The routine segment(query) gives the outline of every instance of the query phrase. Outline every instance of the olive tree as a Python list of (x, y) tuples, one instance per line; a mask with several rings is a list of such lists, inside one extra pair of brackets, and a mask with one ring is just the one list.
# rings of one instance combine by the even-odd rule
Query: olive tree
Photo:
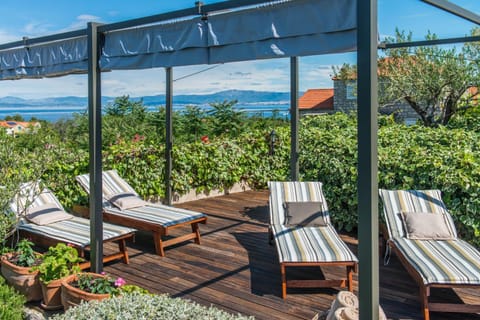
[[(480, 52), (478, 44), (469, 44), (464, 46), (459, 50), (455, 47), (427, 46), (421, 46), (413, 48), (392, 48), (385, 51), (386, 56), (379, 61), (379, 74), (381, 86), (380, 95), (382, 102), (404, 100), (413, 108), (426, 126), (432, 127), (447, 124), (457, 112), (472, 106), (471, 102), (475, 95), (467, 89), (480, 86)], [(413, 34), (397, 31), (395, 39), (389, 39), (388, 42), (398, 43), (411, 41)], [(437, 38), (435, 34), (428, 33), (426, 40), (432, 40)], [(478, 29), (473, 29), (472, 34), (478, 33)]]

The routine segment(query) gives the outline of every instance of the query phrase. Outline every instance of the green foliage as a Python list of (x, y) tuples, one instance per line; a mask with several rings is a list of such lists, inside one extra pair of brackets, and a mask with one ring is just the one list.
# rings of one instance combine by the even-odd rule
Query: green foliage
[(34, 267), (34, 270), (39, 270), (39, 279), (46, 284), (54, 280), (60, 279), (69, 275), (80, 272), (79, 263), (83, 261), (83, 259), (79, 257), (76, 249), (63, 243), (59, 243), (54, 247), (49, 247), (48, 251), (44, 254), (43, 259), (40, 265)]
[(212, 103), (209, 105), (214, 109), (208, 112), (212, 117), (212, 130), (215, 135), (220, 135), (225, 134), (231, 136), (235, 136), (242, 132), (244, 128), (243, 124), (246, 117), (245, 114), (235, 110), (234, 105), (238, 102), (235, 100), (231, 101), (228, 101)]
[(12, 287), (6, 284), (4, 278), (0, 276), (0, 319), (17, 320), (22, 320), (24, 317), (23, 307), (26, 302), (25, 296), (19, 293)]
[(105, 275), (100, 277), (100, 276), (95, 277), (92, 273), (82, 273), (78, 273), (76, 282), (71, 284), (72, 285), (81, 290), (94, 294), (107, 294), (114, 295), (120, 293), (120, 287), (124, 284), (124, 280), (121, 278), (115, 279), (109, 276)]
[(153, 320), (160, 319), (169, 319), (173, 320), (190, 319), (206, 320), (214, 319), (218, 320), (253, 319), (253, 317), (247, 317), (239, 315), (232, 315), (225, 312), (214, 307), (205, 307), (191, 301), (179, 298), (172, 298), (166, 295), (125, 294), (121, 296), (117, 296), (99, 301), (83, 302), (78, 306), (71, 308), (61, 315), (57, 315), (52, 319), (57, 320), (78, 319), (76, 320), (99, 319), (103, 319), (107, 320), (120, 319), (130, 320), (137, 319)]
[(26, 239), (21, 239), (17, 244), (15, 250), (15, 264), (22, 267), (30, 267), (38, 263), (38, 254), (34, 252), (33, 248), (32, 247), (34, 244)]

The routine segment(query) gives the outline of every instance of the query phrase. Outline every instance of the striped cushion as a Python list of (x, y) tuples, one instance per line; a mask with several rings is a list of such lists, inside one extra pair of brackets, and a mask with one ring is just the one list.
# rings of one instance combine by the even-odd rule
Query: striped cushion
[(327, 262), (350, 261), (358, 261), (354, 254), (350, 250), (346, 244), (342, 241), (335, 230), (332, 226), (314, 227), (308, 227), (290, 228), (279, 225), (272, 225), (272, 229), (275, 241), (280, 263), (287, 262)]
[[(90, 245), (90, 220), (84, 218), (73, 216), (74, 218), (46, 225), (38, 225), (33, 223), (29, 223), (25, 220), (22, 219), (18, 228), (29, 232), (67, 243), (71, 243), (80, 247), (85, 247)], [(136, 231), (133, 229), (129, 228), (107, 223), (103, 223), (103, 240), (107, 240)]]
[[(177, 224), (194, 220), (200, 218), (205, 217), (205, 214), (193, 211), (164, 205), (158, 204), (148, 203), (144, 206), (125, 210), (121, 210), (110, 203), (109, 201), (105, 200), (103, 208), (108, 213), (143, 221), (159, 224), (165, 227), (172, 226)], [(102, 175), (103, 182), (102, 191), (104, 199), (108, 198), (115, 194), (126, 192), (138, 195), (132, 187), (122, 178), (118, 174), (115, 170), (111, 170), (107, 171), (104, 171)], [(77, 180), (88, 193), (89, 191), (89, 175), (87, 174), (75, 177)]]
[(104, 207), (104, 211), (113, 214), (123, 217), (139, 220), (161, 225), (167, 227), (205, 217), (205, 214), (185, 209), (157, 204), (152, 204), (148, 203), (147, 205), (140, 207), (122, 210), (113, 206)]
[(13, 199), (10, 204), (10, 209), (18, 215), (26, 215), (26, 207), (33, 208), (41, 206), (47, 204), (52, 204), (63, 211), (64, 209), (63, 207), (51, 190), (44, 188), (41, 193), (39, 187), (39, 182), (29, 182), (21, 185), (19, 193)]
[(446, 215), (449, 230), (455, 239), (457, 235), (453, 220), (441, 198), (441, 194), (440, 190), (388, 190), (380, 189), (380, 193), (383, 203), (383, 211), (388, 230), (391, 238), (405, 237), (405, 234), (400, 213), (403, 212), (426, 212), (442, 214)]
[(434, 241), (436, 240), (412, 240), (404, 238), (395, 238), (392, 240), (407, 260), (417, 271), (421, 277), (424, 284), (465, 284), (480, 285), (480, 252), (466, 242), (462, 240)]
[[(268, 184), (270, 191), (269, 203), (270, 213), (270, 224), (276, 245), (280, 263), (287, 262), (319, 262), (358, 261), (355, 256), (340, 238), (334, 228), (331, 226), (327, 203), (323, 195), (321, 182), (269, 182)], [(328, 225), (320, 227), (289, 227), (285, 226), (285, 214), (283, 202), (306, 202), (314, 201), (321, 202), (323, 215)]]
[[(45, 225), (39, 225), (31, 223), (24, 219), (21, 219), (18, 229), (61, 241), (67, 243), (71, 243), (80, 247), (84, 247), (90, 245), (90, 220), (72, 215), (71, 219), (61, 221)], [(40, 193), (36, 195), (38, 183), (27, 183), (22, 185), (20, 195), (12, 203), (16, 204), (21, 203), (21, 205), (11, 205), (11, 209), (15, 212), (20, 213), (25, 203), (29, 204), (29, 208), (33, 208), (48, 204), (52, 204), (62, 210), (65, 210), (53, 192), (46, 188)], [(108, 240), (126, 234), (136, 231), (134, 229), (120, 226), (107, 223), (103, 223), (103, 239)]]
[(323, 207), (322, 210), (324, 218), (326, 223), (330, 223), (330, 217), (327, 204), (323, 194), (321, 182), (274, 182), (270, 181), (268, 185), (270, 192), (269, 202), (270, 212), (270, 225), (285, 225), (285, 210), (283, 204), (286, 202), (311, 202), (309, 201), (321, 202)]

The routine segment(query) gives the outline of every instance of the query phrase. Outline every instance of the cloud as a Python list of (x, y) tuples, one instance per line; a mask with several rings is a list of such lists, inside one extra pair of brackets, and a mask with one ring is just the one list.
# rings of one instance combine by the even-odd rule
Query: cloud
[(21, 36), (19, 36), (11, 34), (4, 30), (0, 29), (0, 43), (2, 44), (11, 42), (21, 40)]
[(22, 30), (25, 34), (25, 36), (37, 36), (42, 35), (49, 34), (53, 33), (52, 28), (52, 24), (45, 22), (31, 21), (31, 22), (25, 25)]
[(82, 29), (86, 28), (88, 22), (101, 22), (102, 20), (100, 17), (88, 14), (83, 14), (78, 16), (77, 16), (75, 21), (69, 26), (62, 31), (64, 31)]

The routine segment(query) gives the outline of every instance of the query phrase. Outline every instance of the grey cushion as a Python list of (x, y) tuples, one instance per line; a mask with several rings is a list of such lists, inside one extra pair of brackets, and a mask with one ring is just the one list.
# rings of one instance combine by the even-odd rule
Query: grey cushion
[(450, 240), (455, 239), (455, 234), (451, 231), (447, 215), (442, 213), (416, 212), (402, 212), (401, 215), (402, 220), (405, 230), (406, 237), (409, 239), (424, 240)]
[(120, 209), (124, 210), (129, 209), (145, 206), (147, 203), (135, 194), (128, 192), (123, 192), (125, 193), (120, 193), (110, 196), (108, 199), (111, 203)]
[(39, 206), (33, 207), (28, 208), (25, 218), (29, 221), (35, 224), (40, 225), (46, 225), (57, 222), (70, 219), (73, 217), (72, 215), (59, 208), (54, 204), (47, 203)]
[(285, 214), (285, 225), (290, 226), (326, 226), (327, 223), (323, 215), (322, 202), (284, 202)]

